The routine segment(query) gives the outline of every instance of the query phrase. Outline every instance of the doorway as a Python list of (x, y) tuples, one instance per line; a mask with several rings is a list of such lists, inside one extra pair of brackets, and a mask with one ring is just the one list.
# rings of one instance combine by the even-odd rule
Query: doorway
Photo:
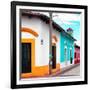
[(31, 50), (32, 44), (30, 43), (22, 43), (21, 47), (22, 45), (21, 49), (22, 47), (21, 51), (22, 49), (22, 62), (21, 60), (22, 64), (22, 67), (21, 72), (24, 73), (30, 73), (31, 71)]
[(72, 49), (70, 49), (70, 64), (72, 64), (72, 59), (73, 61), (72, 54)]
[(53, 45), (52, 48), (52, 69), (55, 69), (56, 67), (56, 45)]
[(68, 62), (67, 61), (67, 47), (65, 47), (64, 50), (64, 56), (65, 64), (66, 66)]

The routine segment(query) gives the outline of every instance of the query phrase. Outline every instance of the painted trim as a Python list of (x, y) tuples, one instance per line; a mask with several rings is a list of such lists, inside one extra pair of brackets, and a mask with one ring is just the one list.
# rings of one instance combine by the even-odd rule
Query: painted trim
[(64, 49), (67, 49), (67, 46), (65, 44)]
[(56, 46), (56, 43), (52, 43), (52, 46)]
[(71, 50), (72, 50), (71, 46), (70, 49)]
[(52, 35), (52, 37), (57, 43), (58, 41), (58, 37), (57, 39), (56, 35)]
[(26, 27), (22, 27), (21, 30), (21, 32), (26, 32), (32, 34), (36, 37), (38, 37), (39, 36), (37, 32), (31, 29)]

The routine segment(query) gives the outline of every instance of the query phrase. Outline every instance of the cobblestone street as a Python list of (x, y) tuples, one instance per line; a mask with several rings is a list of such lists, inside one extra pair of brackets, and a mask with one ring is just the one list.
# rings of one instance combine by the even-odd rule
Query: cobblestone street
[(62, 73), (58, 72), (55, 74), (50, 75), (49, 77), (53, 77), (58, 76), (63, 77), (72, 76), (76, 76), (80, 75), (80, 65), (77, 65), (73, 67), (69, 69), (68, 69), (63, 72)]
[(80, 75), (80, 65), (77, 66), (59, 75), (62, 76), (76, 76)]

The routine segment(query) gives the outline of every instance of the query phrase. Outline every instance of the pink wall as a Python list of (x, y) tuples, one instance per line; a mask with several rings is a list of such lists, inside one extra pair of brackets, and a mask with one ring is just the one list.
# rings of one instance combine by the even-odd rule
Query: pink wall
[(80, 47), (79, 46), (75, 46), (74, 59), (74, 64), (80, 63)]

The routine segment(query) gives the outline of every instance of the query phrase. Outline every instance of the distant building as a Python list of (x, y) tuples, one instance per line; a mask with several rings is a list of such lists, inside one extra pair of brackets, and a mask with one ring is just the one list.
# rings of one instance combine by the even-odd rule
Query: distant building
[(74, 43), (75, 39), (72, 37), (70, 33), (71, 33), (71, 29), (69, 30), (68, 28), (69, 32), (68, 30), (66, 34), (66, 32), (61, 32), (60, 35), (60, 64), (61, 68), (66, 67), (70, 65), (74, 64)]
[(80, 46), (79, 46), (75, 44), (75, 48), (74, 57), (74, 64), (76, 64), (80, 63)]

